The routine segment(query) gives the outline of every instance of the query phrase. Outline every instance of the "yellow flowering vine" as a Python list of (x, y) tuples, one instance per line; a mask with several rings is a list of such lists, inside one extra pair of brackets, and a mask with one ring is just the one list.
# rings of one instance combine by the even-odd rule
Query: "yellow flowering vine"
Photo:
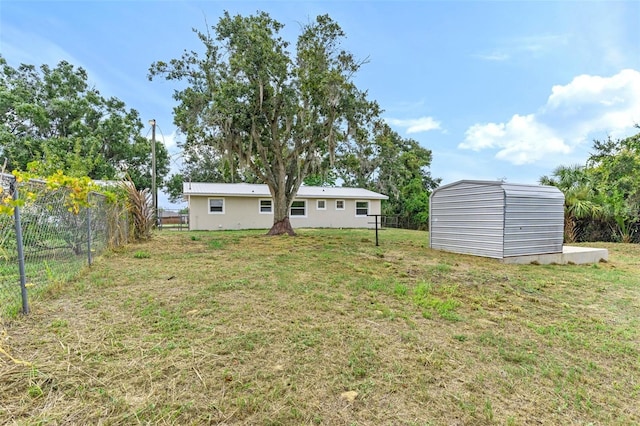
[(46, 188), (53, 191), (63, 188), (68, 190), (68, 195), (65, 204), (68, 210), (74, 214), (78, 214), (81, 207), (89, 207), (89, 201), (88, 197), (90, 192), (98, 191), (99, 187), (88, 177), (82, 177), (78, 178), (65, 175), (62, 171), (58, 171), (46, 179)]
[[(79, 214), (81, 207), (89, 207), (89, 193), (94, 192), (103, 192), (89, 177), (73, 177), (65, 175), (61, 170), (43, 180), (46, 184), (46, 191), (55, 191), (61, 189), (66, 189), (65, 205), (68, 210), (75, 214)], [(37, 195), (30, 191), (20, 192), (20, 199), (14, 200), (12, 195), (0, 187), (0, 214), (9, 215), (14, 215), (15, 207), (21, 207), (27, 202), (31, 202), (35, 200)], [(12, 173), (18, 183), (36, 179), (37, 177), (27, 172), (13, 171)]]
[(3, 188), (5, 187), (0, 186), (0, 215), (6, 215), (10, 216), (14, 214), (15, 206), (21, 206), (24, 204), (24, 200), (14, 200), (13, 194)]

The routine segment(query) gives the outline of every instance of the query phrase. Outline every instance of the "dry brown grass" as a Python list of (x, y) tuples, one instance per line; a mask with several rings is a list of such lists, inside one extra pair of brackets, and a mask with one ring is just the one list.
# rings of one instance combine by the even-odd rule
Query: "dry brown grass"
[(519, 424), (640, 424), (640, 328), (640, 248), (635, 245), (605, 245), (610, 251), (609, 263), (581, 266), (503, 265), (494, 260), (429, 251), (426, 233), (384, 229), (380, 247), (375, 247), (371, 230), (300, 230), (298, 237), (265, 237), (260, 232), (158, 233), (148, 242), (132, 245), (103, 257), (75, 283), (32, 304), (32, 315), (4, 323), (0, 356), (0, 424), (324, 424), (328, 425)]

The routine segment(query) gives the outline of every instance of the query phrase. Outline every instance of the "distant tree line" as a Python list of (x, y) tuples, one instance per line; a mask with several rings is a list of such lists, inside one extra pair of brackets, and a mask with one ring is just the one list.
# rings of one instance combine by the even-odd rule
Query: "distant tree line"
[(551, 176), (540, 177), (540, 183), (558, 187), (565, 195), (565, 242), (600, 241), (635, 243), (640, 242), (640, 133), (624, 139), (614, 139), (610, 137), (603, 141), (595, 140), (593, 144), (593, 152), (584, 165), (562, 165), (555, 169)]
[[(89, 85), (87, 72), (65, 61), (52, 68), (47, 65), (36, 66), (23, 63), (16, 68), (10, 66), (4, 58), (0, 55), (0, 165), (7, 161), (7, 170), (30, 170), (42, 176), (49, 176), (61, 170), (68, 176), (107, 180), (121, 179), (127, 174), (138, 188), (151, 188), (151, 141), (140, 134), (144, 126), (136, 110), (126, 108), (125, 103), (114, 97), (104, 98), (98, 90)], [(168, 152), (162, 143), (156, 143), (157, 183), (160, 187), (169, 169)]]

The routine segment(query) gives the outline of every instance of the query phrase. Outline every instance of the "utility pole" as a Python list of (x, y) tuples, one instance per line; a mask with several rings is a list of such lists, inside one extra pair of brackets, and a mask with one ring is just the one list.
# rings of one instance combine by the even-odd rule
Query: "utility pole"
[(152, 144), (151, 148), (152, 160), (152, 187), (151, 189), (152, 193), (152, 197), (154, 224), (157, 224), (157, 218), (158, 210), (157, 199), (156, 176), (156, 121), (157, 120), (153, 119), (148, 122), (152, 125)]

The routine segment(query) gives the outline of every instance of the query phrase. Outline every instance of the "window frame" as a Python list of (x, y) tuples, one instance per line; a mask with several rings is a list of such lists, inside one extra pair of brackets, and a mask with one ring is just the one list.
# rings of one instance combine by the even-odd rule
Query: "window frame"
[[(307, 200), (305, 199), (294, 199), (289, 209), (289, 217), (292, 218), (306, 218), (308, 213), (307, 206)], [(304, 214), (302, 215), (296, 215), (292, 214), (294, 207), (293, 203), (303, 203)], [(302, 207), (296, 207), (296, 209), (300, 209)]]
[[(273, 215), (273, 200), (271, 199), (259, 199), (258, 206), (258, 210), (259, 214)], [(263, 208), (262, 203), (268, 201), (269, 203), (269, 211), (263, 211), (262, 206)]]
[[(339, 211), (342, 211), (346, 209), (346, 204), (345, 200), (341, 199), (337, 200), (335, 200), (335, 209)], [(340, 207), (339, 208), (338, 203), (342, 202), (342, 207)]]
[[(355, 213), (356, 217), (364, 217), (368, 216), (370, 209), (370, 201), (368, 200), (356, 200), (355, 203)], [(358, 214), (358, 209), (359, 211), (358, 204), (361, 203), (366, 203), (366, 214)]]
[[(225, 214), (225, 207), (226, 203), (224, 197), (208, 197), (207, 201), (208, 209), (208, 214)], [(211, 203), (212, 200), (219, 200), (222, 202), (221, 211), (212, 211), (211, 208), (212, 208)]]
[[(316, 210), (327, 210), (327, 201), (324, 199), (320, 199), (316, 200)], [(321, 206), (319, 204), (322, 202), (323, 203), (323, 207), (319, 207)]]

